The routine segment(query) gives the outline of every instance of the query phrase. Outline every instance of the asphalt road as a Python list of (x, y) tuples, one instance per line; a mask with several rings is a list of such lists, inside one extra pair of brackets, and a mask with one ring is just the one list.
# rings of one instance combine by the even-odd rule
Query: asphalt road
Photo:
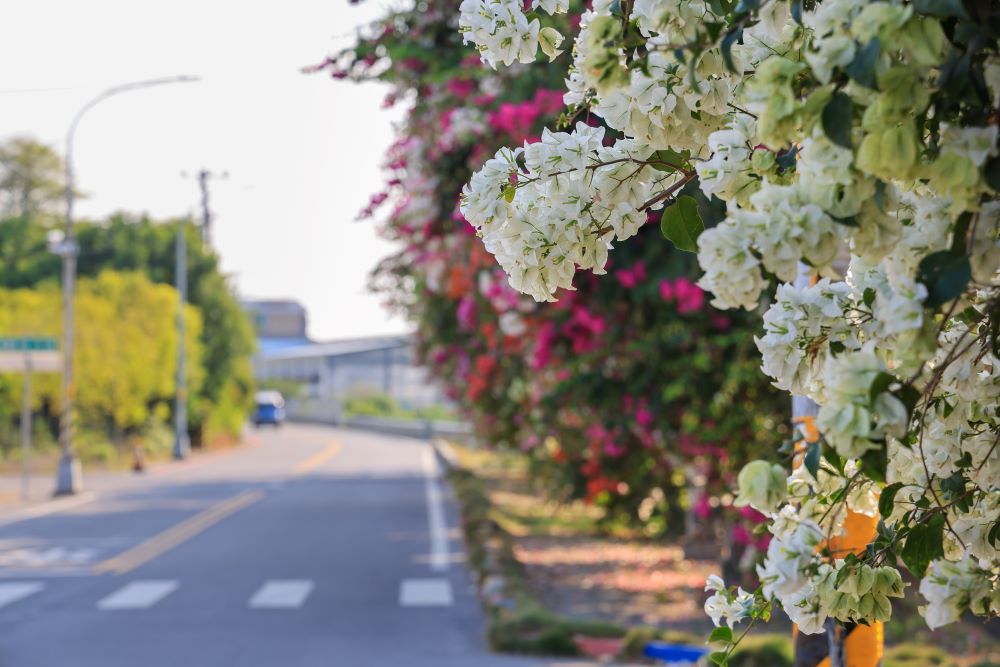
[(252, 445), (125, 480), (116, 488), (64, 504), (59, 511), (18, 520), (0, 516), (0, 667), (116, 667), (283, 666), (533, 667), (540, 661), (490, 656), (483, 641), (483, 618), (462, 561), (456, 518), (428, 445), (416, 440), (312, 426), (290, 425), (258, 432)]

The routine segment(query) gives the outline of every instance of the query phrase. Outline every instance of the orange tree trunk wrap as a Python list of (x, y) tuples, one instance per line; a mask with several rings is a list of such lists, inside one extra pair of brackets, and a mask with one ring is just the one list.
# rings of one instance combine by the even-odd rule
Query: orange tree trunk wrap
[[(882, 622), (875, 622), (867, 626), (854, 624), (837, 627), (833, 637), (828, 633), (806, 635), (794, 630), (795, 650), (795, 667), (879, 667), (882, 661), (884, 641)], [(875, 536), (878, 517), (870, 517), (849, 510), (845, 522), (843, 534), (832, 538), (826, 545), (834, 552), (844, 553), (851, 551), (860, 554)], [(819, 436), (814, 414), (801, 414), (793, 417), (793, 422), (798, 425), (804, 437), (796, 446), (795, 466), (800, 465), (807, 445), (818, 440)]]

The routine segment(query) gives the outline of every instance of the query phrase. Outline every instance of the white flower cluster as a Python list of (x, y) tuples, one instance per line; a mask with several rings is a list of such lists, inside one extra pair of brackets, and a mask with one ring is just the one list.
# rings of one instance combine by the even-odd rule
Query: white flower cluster
[[(529, 19), (520, 0), (463, 0), (460, 6), (460, 26), (465, 42), (475, 44), (484, 62), (495, 68), (499, 62), (509, 66), (515, 62), (527, 63), (534, 61), (539, 47), (552, 59), (559, 54), (558, 47), (563, 38), (556, 30), (550, 27), (542, 28), (538, 18)], [(568, 6), (567, 0), (535, 0), (533, 6), (551, 14), (567, 11)]]
[[(601, 273), (612, 241), (629, 238), (645, 220), (645, 211), (670, 201), (680, 180), (697, 180), (703, 196), (726, 202), (726, 218), (697, 237), (700, 286), (712, 293), (715, 307), (754, 310), (766, 301), (763, 332), (756, 340), (765, 372), (779, 388), (814, 399), (820, 406), (816, 424), (833, 461), (822, 459), (810, 474), (803, 465), (785, 480), (772, 464), (754, 462), (741, 474), (738, 501), (770, 515), (773, 538), (760, 573), (765, 598), (777, 600), (804, 632), (820, 632), (828, 620), (886, 620), (903, 586), (894, 562), (833, 553), (823, 546), (842, 532), (848, 510), (875, 516), (881, 483), (873, 481), (871, 453), (888, 460), (885, 478), (897, 496), (892, 514), (882, 518), (892, 534), (921, 523), (940, 527), (944, 557), (917, 573), (931, 627), (955, 620), (967, 610), (984, 615), (1000, 613), (1000, 534), (1000, 363), (995, 348), (1000, 307), (1000, 203), (995, 185), (998, 127), (994, 122), (960, 123), (992, 112), (960, 114), (932, 107), (949, 45), (939, 20), (902, 1), (817, 0), (797, 23), (785, 2), (769, 2), (742, 24), (742, 42), (720, 16), (703, 0), (635, 0), (627, 18), (613, 0), (596, 0), (581, 18), (564, 100), (572, 107), (587, 107), (624, 138), (604, 147), (603, 130), (580, 125), (571, 133), (546, 133), (541, 142), (497, 153), (465, 188), (463, 210), (516, 288), (542, 301), (571, 286), (577, 268)], [(518, 3), (464, 0), (461, 27), (490, 63), (532, 60), (531, 28)], [(706, 610), (717, 625), (746, 618), (754, 597), (713, 580)], [(992, 103), (1000, 102), (1000, 59), (991, 56), (982, 69)], [(901, 553), (899, 543), (882, 546), (886, 554)], [(807, 287), (797, 280), (805, 270), (813, 280)]]
[(634, 163), (649, 158), (649, 151), (626, 139), (609, 148), (602, 145), (605, 130), (580, 123), (572, 133), (545, 131), (541, 141), (515, 150), (502, 149), (477, 172), (463, 191), (461, 211), (482, 237), (487, 250), (495, 256), (515, 289), (542, 301), (552, 301), (557, 289), (570, 289), (577, 268), (602, 275), (612, 241), (632, 237), (647, 218), (637, 207), (664, 175), (651, 167)]
[(710, 575), (706, 583), (705, 590), (714, 592), (706, 601), (704, 607), (706, 614), (710, 616), (716, 627), (724, 624), (732, 628), (743, 619), (747, 618), (754, 607), (754, 595), (740, 588), (735, 591), (729, 591), (721, 578), (716, 575)]

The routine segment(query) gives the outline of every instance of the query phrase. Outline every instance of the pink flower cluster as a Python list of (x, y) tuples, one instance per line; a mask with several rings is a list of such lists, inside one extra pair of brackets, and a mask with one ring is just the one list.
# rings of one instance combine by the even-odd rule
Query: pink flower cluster
[(592, 423), (586, 430), (586, 436), (592, 449), (600, 449), (606, 455), (612, 458), (617, 458), (627, 453), (627, 447), (617, 442), (616, 441), (615, 433), (606, 429), (598, 423)]
[(505, 274), (499, 270), (491, 272), (480, 272), (478, 285), (480, 294), (490, 301), (496, 311), (500, 313), (516, 308), (522, 304), (522, 299), (520, 293), (511, 288)]
[(621, 269), (615, 272), (615, 276), (619, 283), (627, 289), (631, 289), (635, 287), (646, 279), (647, 275), (644, 262), (640, 261), (634, 264), (630, 269)]
[(648, 399), (644, 397), (637, 398), (627, 394), (623, 398), (623, 407), (625, 414), (632, 415), (634, 422), (633, 431), (641, 444), (648, 448), (655, 446), (655, 437), (653, 431), (653, 422), (654, 416), (650, 408)]
[(552, 347), (557, 337), (557, 332), (554, 323), (550, 321), (546, 321), (542, 326), (537, 334), (531, 364), (532, 370), (538, 371), (548, 366), (552, 359)]
[(580, 305), (574, 305), (572, 311), (571, 318), (564, 328), (565, 333), (569, 336), (573, 352), (577, 354), (581, 354), (593, 350), (601, 343), (600, 336), (606, 331), (607, 325), (605, 319), (599, 315), (593, 313), (585, 307)]
[(469, 331), (474, 329), (476, 325), (476, 305), (474, 297), (470, 295), (466, 295), (460, 300), (456, 310), (456, 316), (459, 326), (464, 330)]
[(493, 129), (509, 134), (515, 141), (519, 142), (532, 138), (532, 130), (537, 120), (542, 116), (554, 115), (563, 109), (562, 92), (555, 90), (538, 89), (531, 100), (519, 103), (503, 103), (499, 105), (498, 109), (488, 114), (488, 122)]
[(664, 301), (675, 301), (678, 313), (685, 314), (701, 311), (705, 305), (705, 292), (687, 277), (680, 277), (672, 281), (665, 279), (659, 283), (660, 294)]

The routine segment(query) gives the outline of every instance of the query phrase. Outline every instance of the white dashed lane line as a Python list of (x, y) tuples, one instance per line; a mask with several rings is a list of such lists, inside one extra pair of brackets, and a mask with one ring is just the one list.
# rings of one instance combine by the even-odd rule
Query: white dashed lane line
[(308, 580), (272, 580), (264, 583), (247, 603), (249, 607), (255, 609), (294, 609), (302, 606), (314, 588), (313, 582)]
[(37, 593), (44, 589), (45, 585), (40, 582), (8, 582), (4, 583), (0, 583), (0, 609)]
[(423, 579), (407, 579), (402, 581), (400, 589), (399, 604), (404, 607), (442, 607), (451, 606), (454, 601), (451, 584), (447, 579), (439, 578), (427, 578)]
[(425, 490), (428, 513), (428, 520), (430, 539), (430, 567), (432, 571), (443, 572), (447, 570), (449, 565), (449, 555), (447, 526), (445, 517), (443, 493), (440, 486), (438, 465), (433, 452), (430, 448), (425, 448), (423, 452), (423, 464), (425, 475)]
[(115, 610), (148, 609), (176, 590), (180, 584), (174, 580), (139, 580), (128, 584), (98, 602), (97, 607), (101, 610)]

